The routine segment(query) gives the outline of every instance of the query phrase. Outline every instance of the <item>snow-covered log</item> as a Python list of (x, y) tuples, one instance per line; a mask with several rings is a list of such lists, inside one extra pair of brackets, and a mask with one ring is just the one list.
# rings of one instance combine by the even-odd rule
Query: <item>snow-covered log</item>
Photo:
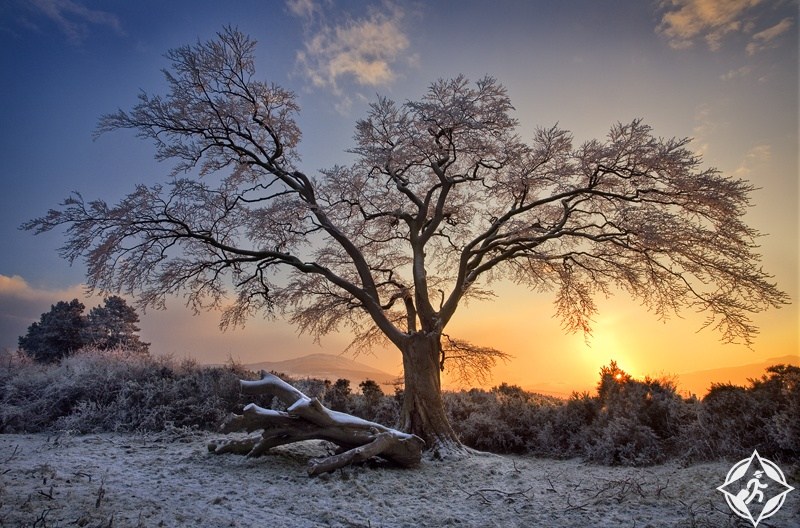
[(233, 414), (222, 424), (221, 431), (227, 433), (239, 431), (251, 432), (260, 429), (264, 430), (260, 437), (213, 442), (208, 445), (209, 451), (216, 454), (231, 453), (259, 456), (264, 454), (273, 447), (304, 440), (315, 439), (327, 440), (339, 446), (340, 450), (337, 454), (325, 458), (310, 460), (308, 470), (309, 475), (316, 475), (377, 456), (404, 467), (413, 467), (420, 463), (424, 441), (419, 437), (347, 414), (327, 409), (315, 398), (310, 398), (294, 387), (272, 374), (262, 371), (260, 381), (240, 381), (242, 392), (249, 395), (264, 394), (275, 396), (287, 406), (286, 412), (266, 409), (254, 404), (247, 405), (241, 415)]

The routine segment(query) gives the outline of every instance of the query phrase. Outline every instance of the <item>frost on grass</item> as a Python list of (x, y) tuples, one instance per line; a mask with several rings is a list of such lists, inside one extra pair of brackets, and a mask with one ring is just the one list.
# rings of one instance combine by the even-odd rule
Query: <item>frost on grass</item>
[[(298, 464), (326, 451), (319, 440), (275, 447), (275, 456), (257, 458), (211, 455), (200, 445), (214, 433), (160, 434), (139, 435), (106, 433), (98, 435), (0, 435), (0, 524), (7, 526), (36, 526), (169, 526), (242, 527), (264, 525), (301, 527), (415, 527), (419, 526), (514, 527), (544, 526), (562, 528), (581, 526), (732, 527), (741, 525), (715, 488), (722, 483), (733, 461), (718, 461), (687, 466), (677, 463), (641, 468), (599, 466), (573, 460), (551, 460), (515, 455), (472, 456), (444, 464), (423, 459), (418, 469), (406, 471), (368, 465), (346, 467), (311, 480), (296, 471)], [(792, 492), (777, 515), (769, 520), (776, 526), (787, 526), (800, 517), (800, 494)]]

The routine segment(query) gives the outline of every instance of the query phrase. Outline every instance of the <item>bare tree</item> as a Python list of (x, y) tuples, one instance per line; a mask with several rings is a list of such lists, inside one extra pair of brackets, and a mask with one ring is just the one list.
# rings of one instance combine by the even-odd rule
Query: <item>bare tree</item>
[[(402, 353), (406, 380), (401, 428), (423, 438), (430, 449), (459, 445), (444, 413), (440, 392), (440, 369), (451, 353), (472, 359), (481, 350), (456, 339), (442, 343), (444, 330), (464, 299), (489, 295), (493, 281), (504, 279), (532, 288), (554, 291), (556, 312), (568, 331), (589, 331), (596, 295), (623, 289), (661, 317), (685, 310), (703, 311), (725, 341), (750, 343), (757, 330), (748, 315), (788, 301), (760, 266), (755, 241), (759, 234), (743, 222), (752, 185), (705, 168), (688, 147), (689, 139), (658, 139), (642, 121), (614, 125), (605, 139), (574, 146), (570, 133), (555, 127), (538, 129), (529, 143), (520, 139), (507, 92), (493, 77), (473, 83), (462, 77), (434, 82), (421, 99), (400, 104), (380, 97), (356, 127), (353, 166), (337, 166), (313, 176), (299, 170), (297, 104), (292, 92), (254, 79), (254, 41), (229, 27), (214, 40), (169, 51), (168, 92), (165, 96), (142, 95), (133, 109), (103, 116), (98, 132), (132, 128), (155, 143), (157, 159), (176, 161), (169, 183), (148, 187), (141, 185), (115, 206), (73, 195), (58, 209), (23, 225), (39, 233), (67, 225), (66, 259), (85, 258), (89, 287), (137, 294), (142, 305), (162, 306), (167, 296), (183, 292), (196, 310), (225, 305), (222, 326), (240, 323), (255, 314), (281, 312), (304, 331), (318, 336), (347, 327), (356, 332), (355, 347), (369, 347), (378, 337), (395, 345)], [(236, 291), (235, 303), (224, 304), (225, 292)]]

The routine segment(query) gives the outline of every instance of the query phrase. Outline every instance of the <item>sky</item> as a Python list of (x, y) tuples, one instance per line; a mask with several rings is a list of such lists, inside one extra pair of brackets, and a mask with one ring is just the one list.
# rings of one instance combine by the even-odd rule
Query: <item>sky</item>
[[(81, 298), (89, 309), (103, 300), (85, 293), (83, 263), (71, 266), (58, 255), (64, 231), (35, 236), (18, 228), (25, 221), (45, 213), (74, 191), (114, 203), (139, 183), (165, 182), (170, 166), (153, 161), (154, 146), (124, 131), (92, 138), (100, 115), (134, 106), (139, 92), (163, 93), (166, 50), (210, 39), (228, 24), (257, 39), (257, 76), (296, 92), (300, 106), (302, 168), (309, 173), (348, 161), (355, 123), (379, 94), (400, 101), (419, 99), (431, 82), (463, 74), (474, 80), (490, 74), (507, 87), (523, 137), (531, 137), (536, 127), (558, 125), (573, 132), (576, 142), (604, 137), (613, 124), (641, 118), (661, 137), (693, 137), (691, 148), (724, 174), (749, 179), (757, 188), (745, 219), (765, 236), (760, 241), (764, 267), (791, 299), (793, 304), (754, 316), (761, 330), (752, 348), (721, 344), (713, 330), (700, 330), (704, 317), (691, 313), (663, 322), (623, 295), (600, 300), (592, 338), (565, 333), (554, 316), (553, 297), (500, 283), (496, 300), (462, 306), (448, 329), (449, 335), (504, 350), (514, 358), (496, 368), (488, 385), (504, 382), (556, 392), (591, 389), (601, 366), (613, 359), (633, 376), (664, 375), (760, 362), (769, 358), (798, 354), (798, 0), (690, 0), (458, 1), (418, 2), (309, 0), (169, 1), (8, 0), (0, 4), (0, 161), (0, 349), (15, 350), (18, 336), (56, 301)], [(192, 314), (177, 297), (164, 310), (142, 313), (142, 336), (153, 352), (206, 362), (281, 360), (313, 353), (341, 353), (349, 341), (347, 335), (330, 335), (317, 344), (281, 320), (253, 319), (244, 329), (219, 331), (219, 313)], [(393, 373), (401, 370), (400, 352), (386, 349), (356, 359)]]

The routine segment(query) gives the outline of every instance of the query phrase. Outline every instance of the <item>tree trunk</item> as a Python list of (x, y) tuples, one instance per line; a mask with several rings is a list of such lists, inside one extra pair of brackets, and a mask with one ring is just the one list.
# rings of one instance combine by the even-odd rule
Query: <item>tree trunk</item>
[(417, 333), (412, 335), (402, 351), (403, 357), (405, 382), (402, 413), (401, 414), (401, 429), (423, 439), (428, 450), (432, 450), (435, 456), (443, 456), (454, 451), (461, 451), (463, 447), (449, 423), (445, 411), (441, 393), (440, 368), (440, 335), (433, 333)]
[(258, 381), (240, 381), (243, 394), (269, 394), (275, 396), (287, 406), (287, 412), (261, 408), (254, 404), (247, 404), (242, 415), (231, 415), (222, 426), (222, 432), (263, 430), (261, 437), (209, 442), (208, 450), (215, 454), (232, 453), (260, 456), (273, 447), (309, 439), (321, 439), (331, 441), (341, 448), (337, 455), (309, 461), (308, 474), (313, 475), (330, 471), (375, 456), (379, 456), (404, 467), (416, 466), (421, 460), (423, 442), (420, 438), (357, 417), (327, 409), (316, 399), (312, 399), (276, 376), (262, 371), (262, 379)]

